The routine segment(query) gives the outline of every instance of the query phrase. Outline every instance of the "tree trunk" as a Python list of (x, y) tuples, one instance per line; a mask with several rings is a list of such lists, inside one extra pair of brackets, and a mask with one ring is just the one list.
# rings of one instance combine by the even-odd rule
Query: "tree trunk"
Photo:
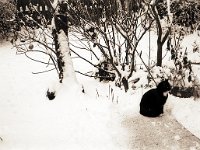
[(156, 9), (156, 5), (154, 0), (152, 4), (151, 3), (151, 8), (154, 18), (156, 22), (157, 28), (157, 32), (158, 36), (157, 41), (157, 66), (160, 66), (161, 68), (162, 64), (162, 50), (163, 46), (169, 35), (171, 30), (171, 29), (170, 25), (165, 33), (164, 35), (163, 33), (163, 29), (161, 25), (161, 23), (158, 12)]
[(162, 64), (162, 45), (161, 41), (157, 40), (157, 66), (160, 66), (161, 68)]
[[(57, 64), (59, 72), (59, 83), (65, 83), (71, 86), (71, 84), (76, 84), (77, 82), (74, 69), (73, 66), (72, 60), (70, 55), (70, 51), (68, 39), (68, 23), (66, 11), (67, 5), (66, 3), (62, 2), (63, 3), (59, 3), (55, 10), (55, 15), (52, 22), (52, 32), (53, 38), (55, 45), (55, 50), (57, 58)], [(47, 91), (47, 95), (50, 100), (49, 95), (55, 94), (54, 95), (52, 99), (54, 99), (56, 94), (56, 89), (51, 89)]]
[(59, 77), (60, 83), (62, 83), (64, 78), (69, 78), (74, 80), (75, 82), (76, 80), (75, 73), (72, 62), (70, 54), (70, 52), (68, 40), (68, 33), (67, 20), (67, 16), (63, 15), (56, 15), (54, 19), (54, 21), (55, 27), (52, 32), (53, 34), (55, 45), (55, 49), (57, 57), (58, 66), (59, 72)]
[(129, 88), (129, 86), (128, 81), (126, 77), (123, 77), (122, 79), (122, 83), (124, 87), (125, 92), (127, 92)]

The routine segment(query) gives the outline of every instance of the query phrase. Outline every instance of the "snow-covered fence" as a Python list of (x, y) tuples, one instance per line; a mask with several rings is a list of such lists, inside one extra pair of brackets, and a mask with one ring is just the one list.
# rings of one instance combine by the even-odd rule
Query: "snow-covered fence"
[(44, 2), (46, 1), (40, 0), (16, 0), (16, 5), (18, 13), (18, 17), (21, 18), (22, 18), (26, 15), (31, 16), (35, 21), (40, 22), (43, 16), (46, 20), (50, 21), (52, 19), (51, 8)]

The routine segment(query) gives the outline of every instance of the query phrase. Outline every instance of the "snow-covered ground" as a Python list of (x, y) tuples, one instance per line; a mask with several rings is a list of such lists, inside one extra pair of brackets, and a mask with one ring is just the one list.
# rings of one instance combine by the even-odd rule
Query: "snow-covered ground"
[[(135, 90), (130, 89), (127, 93), (113, 85), (113, 83), (101, 83), (94, 79), (77, 74), (78, 82), (85, 87), (85, 93), (81, 93), (81, 86), (74, 85), (64, 85), (59, 91), (55, 100), (51, 101), (47, 99), (45, 94), (48, 88), (55, 82), (56, 72), (52, 72), (40, 74), (31, 74), (34, 72), (44, 70), (46, 66), (32, 61), (28, 59), (23, 55), (16, 55), (16, 52), (8, 42), (3, 42), (0, 47), (0, 134), (0, 149), (5, 150), (64, 150), (68, 149), (73, 150), (128, 150), (127, 144), (128, 140), (127, 131), (122, 125), (123, 119), (128, 116), (135, 116), (139, 115), (139, 103), (142, 95), (147, 89), (139, 88)], [(200, 101), (198, 100), (177, 98), (170, 95), (167, 104), (167, 108), (171, 110), (170, 115), (174, 116), (181, 124), (200, 139)], [(74, 64), (75, 68), (85, 69), (88, 64), (81, 63), (74, 60)]]

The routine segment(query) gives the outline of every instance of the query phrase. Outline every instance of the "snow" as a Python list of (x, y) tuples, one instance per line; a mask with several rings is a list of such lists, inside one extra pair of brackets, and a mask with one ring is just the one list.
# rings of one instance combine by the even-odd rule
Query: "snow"
[[(2, 46), (0, 52), (2, 57), (1, 62), (1, 77), (0, 81), (1, 87), (0, 103), (1, 107), (0, 121), (0, 135), (3, 140), (0, 144), (0, 149), (9, 150), (14, 150), (18, 149), (20, 150), (39, 149), (43, 150), (48, 149), (48, 150), (63, 149), (79, 149), (83, 150), (96, 149), (118, 149), (118, 139), (114, 145), (112, 138), (121, 132), (123, 133), (122, 129), (118, 128), (118, 124), (116, 122), (117, 118), (114, 111), (110, 111), (113, 102), (107, 100), (107, 97), (103, 97), (101, 92), (99, 92), (99, 98), (96, 98), (96, 91), (90, 95), (90, 91), (95, 87), (85, 86), (86, 95), (82, 93), (78, 86), (70, 84), (65, 86), (63, 85), (54, 101), (49, 101), (45, 95), (48, 85), (53, 83), (52, 79), (56, 78), (56, 73), (33, 75), (32, 71), (41, 68), (41, 64), (34, 63), (29, 60), (23, 55), (15, 55), (15, 50), (11, 49), (10, 45), (7, 43)], [(89, 84), (94, 85), (98, 84), (97, 82), (92, 80)]]
[(64, 76), (63, 79), (67, 81), (64, 81), (64, 83), (68, 83), (70, 82), (72, 84), (77, 84), (75, 73), (73, 66), (73, 63), (71, 59), (70, 52), (69, 48), (68, 39), (64, 32), (65, 31), (60, 31), (60, 33), (58, 35), (58, 40), (60, 45), (59, 46), (61, 47), (59, 47), (61, 54), (62, 57), (63, 55), (63, 59), (65, 62), (65, 66), (63, 68), (63, 72)]
[[(56, 81), (57, 77), (56, 71), (36, 75), (31, 73), (45, 68), (45, 65), (31, 61), (23, 55), (16, 55), (16, 52), (8, 42), (2, 42), (0, 49), (0, 77), (0, 94), (0, 149), (5, 150), (62, 150), (66, 149), (77, 150), (128, 150), (128, 135), (127, 130), (121, 125), (124, 118), (128, 116), (139, 116), (139, 102), (144, 92), (148, 90), (143, 87), (141, 82), (146, 82), (148, 81), (144, 78), (136, 86), (141, 88), (131, 89), (126, 93), (121, 89), (114, 86), (112, 82), (107, 83), (99, 82), (97, 80), (77, 74), (77, 79), (80, 85), (73, 84), (65, 82), (63, 86), (59, 88), (55, 100), (49, 101), (45, 94), (50, 85), (54, 85)], [(198, 117), (200, 113), (200, 100), (193, 101), (193, 98), (183, 99), (170, 95), (168, 99), (167, 106), (171, 111), (170, 115), (175, 117), (179, 123), (200, 139), (200, 117)], [(73, 59), (74, 69), (87, 70), (88, 64), (82, 62), (78, 59)], [(135, 73), (133, 78), (144, 77), (145, 72), (141, 70)], [(173, 140), (180, 140), (178, 133)], [(81, 93), (81, 85), (84, 87), (85, 93)], [(157, 124), (153, 120), (152, 124)]]
[(171, 97), (171, 100), (173, 104), (173, 108), (174, 106), (172, 113), (176, 118), (178, 122), (179, 122), (187, 129), (192, 133), (199, 138), (200, 138), (200, 128), (199, 130), (200, 118), (198, 116), (200, 112), (200, 103), (199, 101), (195, 101), (191, 99), (183, 99), (179, 98)]

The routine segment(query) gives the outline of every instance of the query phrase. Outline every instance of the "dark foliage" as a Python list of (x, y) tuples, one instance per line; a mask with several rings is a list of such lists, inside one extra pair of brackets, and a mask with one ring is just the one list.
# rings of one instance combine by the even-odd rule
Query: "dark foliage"
[[(194, 27), (194, 24), (198, 23), (200, 20), (200, 2), (196, 1), (182, 1), (184, 2), (178, 1), (172, 1), (171, 5), (170, 6), (170, 10), (172, 14), (173, 12), (173, 24), (175, 24), (184, 27), (190, 27), (193, 31)], [(159, 0), (157, 7), (158, 12), (161, 19), (165, 16), (167, 16), (167, 5), (165, 0)]]
[(4, 3), (0, 2), (0, 39), (8, 39), (8, 38), (13, 31), (17, 29), (16, 21), (14, 20), (15, 8), (14, 4), (8, 2)]
[(195, 88), (193, 87), (186, 87), (188, 88), (182, 87), (173, 87), (171, 91), (170, 92), (172, 95), (183, 98), (189, 98), (193, 96), (194, 96)]
[(165, 15), (166, 17), (168, 13), (167, 10), (167, 4), (165, 0), (159, 0), (157, 6), (156, 7), (158, 11), (158, 13), (161, 19), (165, 18), (164, 17)]
[(108, 21), (111, 21), (111, 18), (114, 17), (114, 18), (122, 12), (119, 11), (124, 11), (132, 13), (133, 12), (137, 12), (138, 10), (143, 8), (143, 5), (142, 0), (138, 0), (130, 1), (129, 2), (128, 8), (125, 8), (125, 1), (120, 0), (119, 2), (120, 2), (122, 6), (122, 10), (119, 9), (118, 5), (116, 0), (94, 0), (96, 1), (90, 0), (70, 0), (68, 1), (69, 7), (69, 11), (68, 9), (69, 16), (69, 20), (70, 24), (74, 25), (78, 25), (82, 22), (79, 20), (83, 19), (87, 21), (90, 21), (95, 22), (99, 24), (103, 22), (99, 21), (103, 18), (104, 18)]
[(18, 13), (15, 14), (17, 14), (16, 16), (17, 20), (19, 20), (24, 23), (19, 25), (25, 25), (31, 27), (32, 29), (40, 27), (39, 26), (39, 24), (41, 24), (45, 26), (49, 24), (53, 16), (50, 9), (45, 3), (44, 1), (36, 0), (17, 0), (16, 3)]
[(156, 117), (163, 113), (163, 109), (164, 105), (165, 104), (168, 97), (169, 96), (164, 96), (163, 93), (168, 91), (172, 88), (171, 87), (168, 81), (168, 80), (166, 80), (159, 83), (156, 89), (152, 89), (146, 92), (143, 96), (140, 103), (140, 114), (144, 115), (145, 116), (152, 117)]

